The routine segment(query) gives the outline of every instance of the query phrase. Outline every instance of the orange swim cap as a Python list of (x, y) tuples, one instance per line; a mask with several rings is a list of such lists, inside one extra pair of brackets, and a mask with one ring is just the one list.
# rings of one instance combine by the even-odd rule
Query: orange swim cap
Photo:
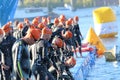
[(27, 33), (25, 37), (32, 38), (34, 38), (34, 40), (39, 40), (41, 35), (41, 31), (39, 29), (35, 28), (29, 28), (29, 31), (28, 29)]
[(52, 35), (52, 30), (47, 27), (44, 27), (42, 30), (42, 34), (47, 34)]
[(13, 29), (9, 26), (11, 26), (11, 22), (9, 22), (3, 26), (2, 29), (5, 33), (11, 32), (9, 31)]
[(67, 39), (73, 38), (72, 37), (73, 35), (71, 31), (66, 31), (64, 35), (63, 33), (63, 37)]
[(42, 30), (45, 26), (46, 27), (43, 23), (39, 23), (38, 26), (38, 28)]
[(57, 37), (55, 37), (52, 42), (53, 45), (54, 43), (57, 47), (62, 48), (64, 43), (63, 43), (62, 39), (61, 39)]
[(23, 27), (23, 23), (19, 22), (21, 23), (18, 23), (17, 27), (19, 27), (17, 28), (21, 30)]

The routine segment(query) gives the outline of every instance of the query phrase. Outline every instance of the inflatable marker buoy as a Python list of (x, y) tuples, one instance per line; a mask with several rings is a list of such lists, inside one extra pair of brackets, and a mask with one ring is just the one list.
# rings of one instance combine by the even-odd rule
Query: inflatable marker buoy
[(88, 31), (86, 38), (86, 42), (88, 42), (92, 45), (96, 46), (97, 50), (97, 55), (99, 56), (103, 55), (103, 54), (106, 49), (99, 38), (96, 34), (92, 27), (90, 27), (90, 29)]
[(93, 48), (91, 47), (88, 47), (80, 49), (83, 51), (81, 52), (93, 51)]
[(116, 21), (116, 15), (115, 15), (113, 10), (111, 8), (107, 7), (100, 7), (102, 8), (98, 8), (93, 11), (93, 15), (95, 30), (96, 34), (101, 38), (115, 37), (118, 33), (118, 27)]
[[(91, 46), (90, 46), (88, 42), (86, 43), (82, 43), (81, 52), (86, 52), (93, 51), (94, 48)], [(76, 47), (78, 48), (71, 50), (74, 52), (80, 52), (79, 49), (79, 47)]]
[(82, 48), (86, 47), (90, 44), (87, 42), (86, 43), (82, 43)]

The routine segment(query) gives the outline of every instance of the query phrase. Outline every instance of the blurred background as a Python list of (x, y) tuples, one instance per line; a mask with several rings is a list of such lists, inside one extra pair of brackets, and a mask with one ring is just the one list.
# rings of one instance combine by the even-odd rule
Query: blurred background
[(88, 8), (93, 7), (108, 6), (119, 6), (120, 0), (19, 0), (18, 8), (19, 6), (19, 8), (32, 7), (38, 7), (36, 8), (41, 7), (48, 7), (49, 11), (52, 11), (53, 8), (67, 6), (65, 5), (70, 5), (71, 6), (73, 11), (77, 9), (78, 8)]

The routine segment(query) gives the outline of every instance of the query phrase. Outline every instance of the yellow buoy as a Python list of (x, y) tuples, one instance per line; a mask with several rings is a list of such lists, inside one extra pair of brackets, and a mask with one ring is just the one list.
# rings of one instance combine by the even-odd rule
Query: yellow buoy
[(119, 34), (118, 33), (118, 29), (116, 21), (116, 16), (113, 10), (109, 7), (102, 7), (95, 9), (93, 12), (93, 18), (95, 27), (95, 31), (98, 36), (102, 38), (115, 37), (115, 35)]
[(103, 54), (106, 49), (99, 38), (96, 34), (92, 27), (89, 28), (91, 29), (89, 29), (86, 37), (86, 41), (93, 45), (95, 45), (97, 49), (97, 52), (98, 56), (103, 55)]

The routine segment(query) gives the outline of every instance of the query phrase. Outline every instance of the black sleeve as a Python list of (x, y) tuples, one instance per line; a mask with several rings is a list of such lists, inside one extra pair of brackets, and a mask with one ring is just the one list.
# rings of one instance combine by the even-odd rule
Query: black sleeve
[(80, 31), (79, 25), (76, 25), (76, 34), (80, 35), (81, 34)]
[(12, 36), (12, 39), (10, 40), (11, 46), (12, 47), (16, 40), (16, 38)]
[(25, 36), (28, 29), (28, 26), (27, 25), (23, 28), (22, 32), (22, 36)]
[(32, 56), (33, 56), (32, 53), (32, 49), (31, 46), (29, 51), (30, 53), (30, 59), (32, 60), (33, 59)]
[(77, 34), (79, 34), (82, 38), (82, 36), (78, 23), (77, 25), (77, 32), (76, 30)]
[(20, 61), (21, 59), (22, 53), (21, 55), (22, 51), (22, 46), (19, 46), (18, 48), (17, 57), (17, 61)]
[(0, 66), (2, 64), (1, 60), (2, 52), (0, 49), (0, 64), (1, 62)]

